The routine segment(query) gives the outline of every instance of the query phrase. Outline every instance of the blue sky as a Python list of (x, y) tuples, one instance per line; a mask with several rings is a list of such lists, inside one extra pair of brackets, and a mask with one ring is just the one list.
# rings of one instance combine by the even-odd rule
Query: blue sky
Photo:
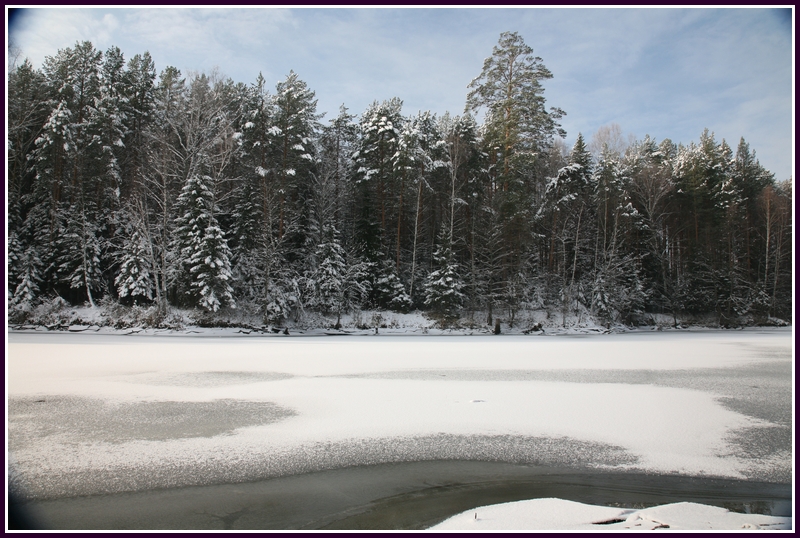
[(794, 119), (793, 98), (793, 11), (789, 9), (446, 9), (166, 9), (57, 9), (27, 9), (10, 24), (11, 39), (38, 68), (45, 57), (80, 40), (91, 40), (100, 51), (118, 45), (127, 57), (149, 50), (159, 71), (172, 64), (186, 74), (193, 70), (208, 72), (216, 66), (220, 72), (238, 82), (253, 83), (261, 71), (271, 87), (293, 70), (316, 92), (320, 112), (327, 112), (326, 120), (335, 116), (341, 103), (358, 115), (373, 101), (400, 97), (405, 115), (422, 111), (462, 113), (469, 82), (480, 73), (482, 65), (503, 31), (517, 31), (554, 75), (544, 86), (547, 103), (568, 112), (562, 121), (570, 147), (580, 131), (588, 141), (599, 127), (617, 122), (625, 134), (687, 143), (698, 140), (705, 127), (735, 148), (743, 135), (761, 162), (781, 180), (793, 176)]

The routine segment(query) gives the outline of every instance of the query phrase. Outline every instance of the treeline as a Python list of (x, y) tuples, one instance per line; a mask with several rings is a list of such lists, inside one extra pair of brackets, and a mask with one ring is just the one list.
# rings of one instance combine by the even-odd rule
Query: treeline
[(40, 301), (58, 295), (75, 304), (110, 298), (128, 304), (193, 307), (213, 312), (239, 306), (260, 314), (266, 324), (312, 311), (337, 316), (354, 308), (421, 309), (446, 318), (477, 310), (512, 321), (520, 309), (547, 308), (558, 313), (587, 312), (606, 322), (625, 322), (638, 313), (717, 313), (722, 324), (791, 316), (791, 183), (776, 183), (742, 138), (735, 150), (707, 131), (687, 146), (649, 138), (624, 144), (614, 129), (602, 129), (588, 145), (580, 134), (570, 151), (562, 144), (561, 109), (546, 108), (541, 83), (552, 75), (516, 33), (505, 33), (470, 88), (464, 115), (403, 114), (401, 99), (375, 102), (357, 118), (342, 105), (336, 117), (323, 122), (314, 93), (293, 71), (271, 91), (260, 75), (254, 84), (237, 83), (214, 73), (185, 75), (169, 66), (158, 75), (148, 52), (125, 60), (118, 47), (101, 54), (88, 41), (60, 51), (36, 70), (27, 61), (11, 70), (8, 81), (8, 300), (11, 315), (22, 318)]

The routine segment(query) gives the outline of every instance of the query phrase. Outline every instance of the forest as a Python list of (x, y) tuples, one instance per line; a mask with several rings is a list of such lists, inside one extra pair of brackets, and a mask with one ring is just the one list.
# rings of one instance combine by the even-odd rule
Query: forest
[(634, 324), (646, 314), (666, 314), (675, 320), (694, 315), (712, 315), (720, 326), (772, 323), (792, 316), (792, 180), (776, 181), (743, 138), (733, 147), (707, 130), (688, 144), (652, 138), (625, 141), (617, 124), (605, 125), (588, 142), (580, 133), (571, 149), (559, 122), (566, 112), (546, 105), (543, 83), (554, 76), (517, 33), (505, 32), (470, 84), (463, 114), (403, 113), (401, 98), (377, 100), (358, 116), (343, 106), (328, 120), (317, 108), (315, 93), (292, 71), (272, 89), (260, 75), (254, 83), (235, 82), (217, 72), (184, 74), (171, 65), (158, 72), (147, 51), (127, 59), (116, 46), (102, 52), (82, 41), (47, 58), (38, 70), (26, 59), (8, 72), (7, 265), (9, 320), (25, 323), (43, 303), (147, 308), (156, 327), (176, 307), (220, 318), (245, 311), (264, 324), (279, 324), (314, 313), (336, 319), (357, 309), (420, 311), (447, 324), (476, 311), (491, 325), (498, 317), (511, 324), (525, 311), (546, 310), (558, 319), (579, 311), (604, 324)]

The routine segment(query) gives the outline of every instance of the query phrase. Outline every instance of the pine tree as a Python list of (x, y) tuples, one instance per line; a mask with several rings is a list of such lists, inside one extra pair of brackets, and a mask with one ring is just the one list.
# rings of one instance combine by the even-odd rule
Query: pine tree
[(40, 290), (39, 285), (41, 281), (39, 274), (39, 267), (41, 263), (37, 256), (33, 248), (28, 248), (19, 260), (19, 266), (20, 276), (19, 281), (14, 290), (11, 304), (24, 310), (29, 309), (34, 300), (38, 297)]
[(403, 312), (410, 310), (413, 304), (411, 298), (406, 291), (405, 287), (396, 271), (394, 263), (385, 258), (370, 264), (370, 296), (375, 306), (379, 308), (386, 308), (394, 311)]
[(352, 237), (352, 183), (348, 180), (354, 174), (352, 156), (356, 146), (358, 134), (358, 126), (352, 122), (356, 117), (348, 113), (348, 109), (342, 105), (336, 118), (330, 120), (330, 124), (322, 128), (319, 139), (319, 174), (320, 182), (326, 186), (326, 193), (331, 191), (332, 216), (332, 224), (347, 238)]
[[(421, 112), (405, 121), (399, 136), (394, 162), (395, 173), (400, 176), (403, 186), (409, 188), (409, 198), (413, 203), (412, 217), (406, 227), (411, 233), (406, 241), (410, 240), (411, 262), (409, 273), (409, 296), (416, 301), (420, 287), (415, 285), (423, 264), (422, 253), (429, 249), (425, 239), (435, 234), (428, 233), (428, 227), (437, 227), (436, 215), (439, 211), (437, 197), (439, 184), (437, 180), (444, 176), (444, 171), (447, 167), (443, 137), (437, 117), (428, 112)], [(403, 212), (398, 211), (395, 258), (396, 269), (400, 267), (401, 255), (403, 245), (401, 231)], [(399, 204), (402, 210), (402, 197)]]
[[(361, 138), (357, 151), (353, 155), (357, 196), (356, 203), (356, 242), (363, 245), (367, 259), (371, 262), (377, 262), (390, 252), (388, 232), (390, 224), (393, 220), (391, 213), (391, 196), (395, 180), (395, 168), (393, 159), (398, 149), (399, 136), (403, 126), (403, 119), (401, 115), (402, 101), (396, 98), (382, 103), (374, 102), (362, 115), (360, 124)], [(372, 267), (378, 270), (379, 264)]]
[(292, 70), (285, 80), (278, 83), (274, 100), (274, 118), (269, 129), (271, 153), (275, 176), (278, 183), (279, 212), (278, 219), (278, 238), (290, 231), (296, 236), (292, 239), (295, 247), (300, 247), (305, 241), (305, 225), (307, 224), (308, 212), (306, 205), (310, 197), (311, 178), (316, 171), (313, 140), (318, 129), (317, 101), (315, 95)]
[(198, 294), (200, 306), (207, 310), (216, 312), (223, 305), (234, 307), (236, 306), (230, 283), (231, 273), (227, 243), (218, 224), (211, 220), (205, 231), (201, 248), (195, 252), (189, 260), (190, 270), (194, 278), (192, 284)]
[(553, 107), (549, 112), (545, 109), (542, 82), (552, 78), (552, 74), (544, 65), (541, 58), (533, 55), (533, 51), (516, 32), (503, 32), (490, 57), (485, 60), (481, 74), (468, 85), (471, 90), (467, 97), (466, 111), (476, 111), (486, 106), (491, 144), (497, 150), (498, 178), (504, 191), (508, 190), (509, 184), (521, 171), (520, 167), (527, 153), (545, 151), (554, 136), (566, 136), (557, 122), (565, 113)]
[(273, 261), (270, 276), (266, 283), (266, 287), (263, 310), (265, 323), (278, 323), (294, 315), (296, 316), (304, 309), (301, 299), (303, 291), (302, 279), (285, 260), (278, 258)]
[[(470, 89), (465, 110), (475, 112), (485, 109), (485, 119), (481, 134), (488, 157), (487, 173), (489, 182), (487, 204), (493, 213), (500, 231), (501, 279), (507, 292), (520, 288), (513, 283), (523, 274), (535, 240), (532, 227), (537, 189), (544, 179), (548, 150), (556, 138), (566, 136), (557, 122), (565, 113), (556, 107), (546, 111), (542, 82), (552, 78), (552, 74), (517, 32), (503, 32), (489, 59), (485, 60), (481, 74), (468, 85)], [(522, 297), (509, 298), (512, 303), (517, 303)]]
[(394, 215), (393, 192), (395, 188), (395, 159), (398, 152), (399, 138), (403, 125), (401, 113), (402, 101), (397, 98), (382, 103), (374, 102), (362, 115), (360, 125), (360, 139), (356, 151), (353, 155), (355, 201), (354, 206), (354, 244), (358, 246), (366, 263), (367, 275), (365, 286), (369, 291), (369, 302), (373, 307), (401, 309), (407, 307), (410, 302), (397, 272), (397, 264), (390, 261), (392, 235), (389, 231), (392, 222), (397, 222), (395, 216), (400, 214), (401, 209)]
[(94, 179), (87, 168), (93, 165), (90, 151), (97, 141), (91, 125), (92, 111), (99, 96), (100, 84), (99, 73), (102, 55), (88, 42), (77, 43), (73, 49), (60, 50), (56, 57), (46, 57), (44, 64), (44, 71), (53, 93), (52, 112), (41, 137), (37, 141), (37, 156), (40, 178), (49, 182), (54, 203), (58, 205), (64, 199), (74, 203), (77, 191), (83, 188), (85, 182), (90, 182)]
[(272, 117), (274, 113), (272, 99), (267, 90), (264, 77), (260, 73), (255, 84), (242, 90), (241, 103), (242, 113), (239, 121), (238, 132), (234, 135), (238, 141), (236, 156), (237, 164), (233, 190), (229, 199), (231, 260), (234, 276), (233, 283), (235, 296), (258, 303), (264, 299), (278, 242), (276, 221), (277, 192), (274, 170), (271, 166), (269, 142)]
[(672, 165), (675, 149), (671, 141), (665, 140), (657, 146), (648, 136), (645, 140), (634, 144), (630, 147), (618, 171), (630, 178), (629, 188), (633, 205), (640, 215), (639, 244), (638, 249), (642, 266), (642, 276), (648, 296), (648, 308), (653, 310), (672, 313), (675, 325), (679, 308), (677, 300), (677, 267), (674, 259), (679, 237), (670, 217), (673, 207), (675, 185), (673, 180)]
[(91, 114), (91, 128), (96, 137), (95, 157), (98, 162), (96, 168), (96, 179), (100, 181), (102, 196), (110, 198), (118, 203), (121, 193), (121, 169), (120, 160), (125, 138), (128, 132), (127, 125), (127, 112), (129, 108), (129, 101), (126, 95), (127, 83), (123, 56), (119, 48), (111, 47), (107, 52), (101, 69), (100, 86)]
[(240, 180), (240, 184), (233, 197), (233, 206), (231, 210), (232, 227), (231, 234), (231, 261), (234, 277), (232, 283), (236, 296), (250, 300), (257, 300), (263, 296), (263, 289), (264, 279), (262, 262), (267, 248), (269, 233), (263, 226), (263, 220), (259, 193), (256, 185), (246, 176)]
[(591, 157), (580, 133), (568, 158), (568, 164), (559, 170), (556, 176), (549, 180), (545, 193), (546, 204), (553, 213), (553, 243), (557, 242), (561, 248), (560, 270), (564, 296), (571, 300), (577, 296), (577, 287), (581, 279), (590, 271), (592, 254), (592, 232), (595, 228), (595, 209), (591, 199), (596, 192), (592, 170)]
[(146, 136), (147, 131), (154, 118), (156, 99), (155, 81), (156, 77), (155, 65), (148, 51), (134, 56), (128, 62), (125, 76), (127, 84), (126, 93), (128, 100), (127, 126), (125, 144), (127, 150), (125, 167), (126, 183), (132, 187), (142, 189), (140, 183), (148, 147)]
[(21, 226), (32, 203), (32, 195), (36, 174), (34, 161), (31, 157), (36, 147), (36, 142), (51, 111), (48, 105), (46, 80), (42, 73), (34, 69), (30, 61), (26, 60), (8, 75), (7, 125), (8, 131), (7, 179), (8, 183), (8, 231), (14, 230)]

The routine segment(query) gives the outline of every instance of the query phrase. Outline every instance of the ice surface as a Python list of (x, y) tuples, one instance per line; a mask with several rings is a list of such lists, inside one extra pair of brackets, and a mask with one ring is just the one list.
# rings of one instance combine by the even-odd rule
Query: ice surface
[[(744, 331), (539, 338), (372, 336), (321, 338), (115, 336), (83, 333), (11, 334), (6, 352), (9, 408), (10, 485), (39, 498), (253, 480), (314, 470), (383, 462), (434, 459), (477, 459), (704, 476), (783, 480), (791, 471), (791, 451), (786, 446), (784, 409), (791, 415), (791, 379), (773, 366), (791, 363), (791, 331)], [(765, 372), (761, 399), (736, 408), (728, 402), (757, 369)], [(122, 415), (147, 417), (125, 430)], [(765, 453), (758, 440), (762, 434), (778, 446)], [(225, 425), (224, 406), (235, 411)], [(68, 402), (54, 413), (47, 405)], [(163, 426), (146, 427), (163, 416)], [(708, 372), (732, 372), (728, 379)], [(743, 435), (754, 445), (745, 447)]]

